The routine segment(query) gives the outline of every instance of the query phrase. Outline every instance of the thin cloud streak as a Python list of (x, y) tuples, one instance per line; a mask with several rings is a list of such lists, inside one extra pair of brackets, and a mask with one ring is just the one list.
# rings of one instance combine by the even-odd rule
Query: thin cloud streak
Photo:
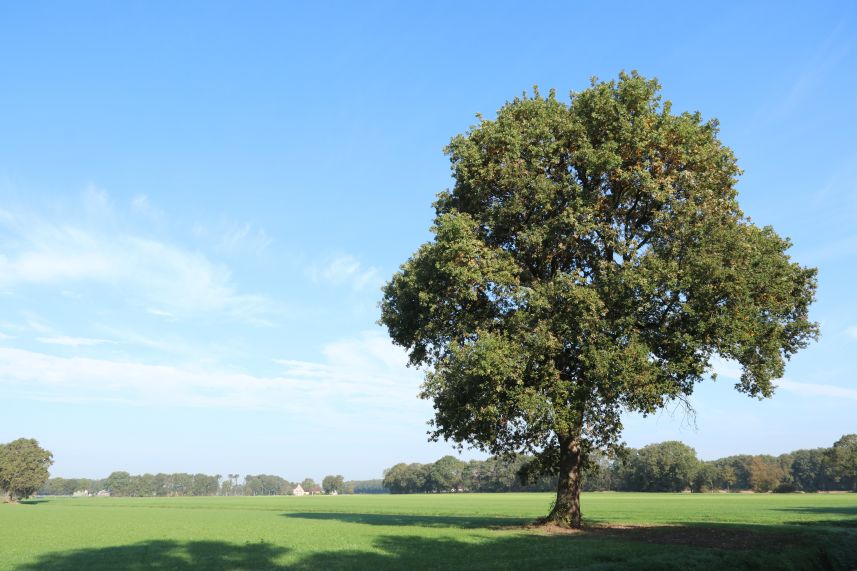
[(111, 344), (116, 342), (108, 340), (93, 338), (88, 338), (65, 336), (56, 336), (54, 337), (38, 337), (36, 340), (42, 343), (47, 344), (76, 347), (87, 346), (94, 346), (106, 344)]
[(192, 233), (195, 238), (212, 246), (215, 251), (228, 255), (248, 255), (259, 256), (266, 252), (275, 240), (262, 228), (258, 228), (249, 223), (239, 224), (228, 222), (213, 225), (208, 225), (198, 222), (192, 226)]
[(361, 290), (369, 286), (376, 285), (380, 286), (382, 282), (379, 271), (373, 267), (366, 267), (354, 256), (347, 254), (340, 254), (323, 263), (315, 263), (307, 268), (307, 274), (315, 283), (326, 283), (339, 286), (347, 285), (356, 290)]
[(839, 40), (847, 28), (841, 22), (818, 46), (810, 59), (800, 69), (788, 90), (786, 90), (784, 95), (768, 112), (773, 119), (781, 120), (789, 116), (799, 108), (816, 89), (824, 88), (824, 78), (836, 69), (836, 65), (848, 54), (848, 46)]
[(139, 405), (241, 409), (279, 410), (298, 416), (364, 417), (368, 415), (398, 418), (424, 405), (416, 396), (421, 377), (418, 371), (406, 368), (404, 354), (381, 335), (367, 333), (359, 337), (330, 344), (323, 351), (327, 356), (325, 361), (277, 360), (282, 372), (273, 376), (261, 376), (240, 372), (80, 357), (62, 357), (15, 348), (0, 348), (0, 385), (5, 393), (14, 392), (31, 398), (83, 402), (101, 402), (107, 400)]
[[(842, 387), (834, 385), (798, 382), (785, 378), (774, 381), (775, 386), (779, 389), (804, 396), (857, 400), (857, 389)], [(717, 357), (712, 360), (712, 369), (719, 376), (734, 380), (740, 379), (741, 373), (740, 365), (736, 362)], [(854, 329), (853, 333), (857, 338), (857, 327), (848, 329)]]
[(784, 390), (804, 396), (820, 397), (852, 400), (857, 401), (857, 389), (854, 389), (832, 385), (803, 383), (793, 381), (786, 379), (781, 379), (776, 382), (777, 387)]
[[(175, 317), (191, 314), (219, 314), (230, 319), (258, 325), (273, 325), (269, 317), (283, 313), (281, 305), (266, 296), (238, 292), (228, 267), (213, 262), (200, 253), (188, 251), (167, 243), (131, 234), (113, 234), (35, 219), (27, 219), (10, 215), (3, 218), (9, 237), (6, 244), (0, 244), (0, 288), (67, 285), (74, 282), (95, 283), (122, 293), (123, 297), (140, 299), (150, 307)], [(102, 210), (107, 208), (107, 195), (93, 191), (90, 198)]]

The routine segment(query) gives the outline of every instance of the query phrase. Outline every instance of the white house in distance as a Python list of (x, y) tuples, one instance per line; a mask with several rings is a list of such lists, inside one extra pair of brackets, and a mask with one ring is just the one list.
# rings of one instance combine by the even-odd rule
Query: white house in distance
[(293, 495), (296, 496), (301, 496), (308, 495), (308, 492), (305, 491), (299, 483), (294, 489), (293, 491)]

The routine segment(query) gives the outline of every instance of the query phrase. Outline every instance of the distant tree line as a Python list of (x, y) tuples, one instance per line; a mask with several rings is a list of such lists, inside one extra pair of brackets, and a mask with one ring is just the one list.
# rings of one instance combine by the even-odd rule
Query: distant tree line
[(631, 491), (727, 491), (750, 490), (757, 492), (776, 492), (857, 491), (857, 434), (844, 435), (830, 448), (803, 449), (780, 455), (735, 455), (711, 461), (697, 460), (694, 449), (676, 441), (654, 444), (638, 449), (629, 449), (614, 461), (604, 457), (597, 457), (586, 473), (584, 484), (587, 489)]
[(345, 493), (364, 494), (386, 494), (391, 492), (384, 485), (383, 480), (379, 478), (380, 479), (361, 480), (349, 481), (345, 482)]
[[(765, 455), (736, 455), (712, 461), (699, 461), (694, 449), (678, 441), (670, 441), (649, 445), (639, 449), (625, 448), (614, 459), (597, 453), (591, 456), (583, 474), (583, 490), (588, 491), (641, 491), (645, 492), (716, 491), (737, 491), (776, 492), (857, 491), (857, 434), (849, 434), (839, 439), (832, 447), (800, 450), (777, 456)], [(452, 456), (445, 456), (433, 464), (400, 463), (384, 471), (383, 486), (393, 493), (552, 491), (556, 488), (556, 477), (549, 475), (532, 476), (533, 460), (525, 455), (510, 459), (492, 457), (482, 461), (464, 462)]]
[[(345, 481), (342, 475), (328, 475), (318, 484), (310, 477), (297, 484), (275, 475), (214, 475), (181, 473), (132, 475), (123, 471), (114, 472), (104, 479), (66, 478), (47, 478), (47, 469), (52, 461), (50, 453), (40, 448), (35, 440), (20, 439), (0, 446), (0, 489), (7, 498), (27, 497), (37, 490), (40, 495), (69, 495), (86, 492), (94, 494), (103, 490), (114, 496), (144, 497), (185, 496), (244, 496), (291, 495), (299, 483), (305, 492), (349, 494), (473, 492), (516, 492), (555, 491), (557, 483), (555, 475), (539, 474), (532, 457), (520, 456), (511, 459), (496, 457), (466, 462), (448, 455), (433, 463), (400, 463), (385, 470), (383, 479)], [(857, 491), (857, 433), (843, 436), (828, 448), (804, 449), (780, 455), (735, 455), (711, 461), (698, 460), (694, 449), (678, 441), (656, 443), (638, 449), (624, 448), (614, 458), (596, 453), (591, 455), (583, 474), (583, 490), (588, 491), (751, 491), (770, 492)]]
[(553, 477), (543, 476), (533, 481), (527, 481), (520, 476), (531, 458), (522, 455), (510, 460), (493, 457), (483, 461), (474, 460), (465, 462), (452, 456), (445, 456), (436, 462), (427, 464), (413, 463), (400, 463), (384, 471), (383, 485), (393, 494), (407, 493), (464, 492), (550, 491), (555, 489), (557, 483)]
[(291, 482), (279, 476), (264, 474), (239, 476), (239, 474), (215, 475), (181, 473), (132, 475), (125, 471), (117, 471), (102, 479), (72, 478), (47, 478), (47, 471), (44, 479), (36, 488), (40, 495), (93, 495), (103, 491), (113, 496), (128, 497), (216, 496), (246, 496), (291, 495), (299, 484), (305, 492), (312, 494), (330, 493), (373, 493), (386, 492), (381, 485), (381, 480), (355, 481), (345, 481), (342, 475), (330, 475), (325, 477), (321, 486), (309, 477), (300, 482)]

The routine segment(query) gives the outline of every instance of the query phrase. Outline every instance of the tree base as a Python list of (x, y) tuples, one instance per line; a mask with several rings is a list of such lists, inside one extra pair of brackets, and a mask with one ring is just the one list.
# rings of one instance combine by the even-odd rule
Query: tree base
[(543, 517), (536, 520), (525, 527), (528, 529), (550, 534), (575, 534), (586, 530), (589, 528), (581, 526), (577, 528), (557, 522), (547, 517)]
[(561, 528), (570, 529), (580, 529), (583, 527), (579, 500), (579, 489), (567, 490), (559, 492), (550, 512), (544, 519), (546, 524), (550, 524)]
[(566, 529), (579, 530), (583, 528), (583, 524), (579, 514), (576, 518), (570, 513), (560, 513), (555, 511), (550, 514), (542, 518), (537, 519), (534, 523), (538, 526), (556, 527)]

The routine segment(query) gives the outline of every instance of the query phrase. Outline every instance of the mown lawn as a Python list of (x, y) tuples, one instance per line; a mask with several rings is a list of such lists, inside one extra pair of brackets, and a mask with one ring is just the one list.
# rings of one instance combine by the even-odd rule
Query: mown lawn
[(0, 527), (5, 535), (0, 547), (0, 569), (25, 570), (83, 569), (573, 569), (857, 569), (857, 495), (796, 494), (784, 495), (591, 493), (583, 496), (584, 517), (590, 529), (577, 533), (552, 533), (523, 526), (547, 511), (552, 497), (546, 494), (464, 494), (446, 495), (226, 498), (70, 498), (42, 499), (19, 505), (0, 505)]

